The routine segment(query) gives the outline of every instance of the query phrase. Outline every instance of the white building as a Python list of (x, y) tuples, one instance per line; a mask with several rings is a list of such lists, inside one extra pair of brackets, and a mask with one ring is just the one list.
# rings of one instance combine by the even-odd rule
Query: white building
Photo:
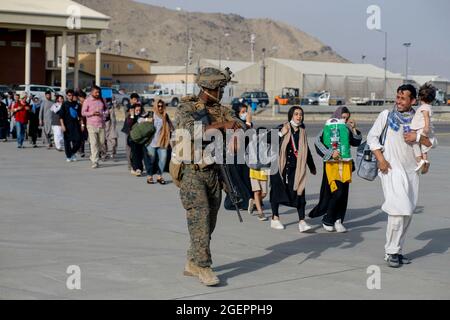
[[(3, 74), (9, 75), (19, 73), (21, 75), (10, 82), (28, 85), (32, 82), (45, 82), (46, 57), (45, 38), (50, 37), (61, 37), (62, 45), (61, 53), (57, 53), (57, 45), (54, 49), (55, 57), (61, 56), (61, 89), (66, 90), (68, 62), (67, 56), (68, 36), (74, 36), (75, 57), (78, 57), (78, 36), (85, 34), (93, 34), (97, 36), (96, 61), (96, 83), (100, 85), (100, 69), (101, 31), (108, 29), (110, 18), (105, 15), (70, 0), (1, 0), (0, 11), (0, 68)], [(74, 86), (77, 86), (79, 79), (79, 63), (77, 58), (74, 65)], [(0, 82), (4, 82), (1, 76)]]

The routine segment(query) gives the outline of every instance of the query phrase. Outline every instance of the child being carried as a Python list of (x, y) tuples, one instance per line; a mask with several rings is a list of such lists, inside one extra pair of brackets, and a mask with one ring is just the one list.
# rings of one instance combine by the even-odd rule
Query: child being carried
[(413, 146), (417, 162), (416, 172), (421, 171), (422, 175), (428, 172), (430, 164), (428, 156), (428, 152), (433, 148), (437, 146), (437, 140), (434, 134), (432, 119), (433, 113), (431, 104), (435, 100), (436, 94), (436, 88), (432, 86), (432, 84), (428, 82), (423, 85), (419, 90), (419, 98), (420, 104), (411, 123), (411, 129), (417, 132), (417, 135), (422, 135), (428, 137), (432, 144), (431, 148), (418, 143)]

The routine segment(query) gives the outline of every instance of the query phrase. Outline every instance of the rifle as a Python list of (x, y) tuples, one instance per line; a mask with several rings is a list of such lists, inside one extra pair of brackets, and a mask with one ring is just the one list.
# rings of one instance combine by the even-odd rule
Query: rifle
[[(227, 194), (229, 195), (230, 199), (235, 207), (240, 222), (243, 223), (243, 220), (240, 212), (239, 205), (242, 201), (237, 190), (232, 182), (231, 177), (230, 171), (228, 165), (224, 163), (219, 165), (220, 171), (227, 190)], [(195, 121), (201, 121), (203, 125), (208, 125), (211, 123), (210, 118), (206, 109), (206, 108), (193, 113), (193, 117)], [(224, 142), (224, 151), (226, 155), (226, 145)]]
[(219, 165), (223, 180), (228, 191), (229, 192), (227, 192), (229, 196), (231, 201), (235, 207), (238, 217), (240, 222), (243, 223), (243, 220), (240, 212), (239, 205), (242, 201), (240, 197), (231, 180), (231, 176), (228, 165), (226, 164), (222, 164), (220, 165)]

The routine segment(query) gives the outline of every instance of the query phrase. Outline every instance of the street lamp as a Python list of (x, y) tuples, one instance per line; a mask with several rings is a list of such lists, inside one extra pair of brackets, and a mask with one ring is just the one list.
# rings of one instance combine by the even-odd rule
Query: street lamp
[(411, 43), (403, 43), (403, 47), (404, 45), (406, 49), (406, 66), (405, 79), (405, 83), (409, 82), (408, 81), (408, 63), (409, 61), (408, 62), (409, 55), (408, 57), (409, 52), (408, 51), (409, 47), (411, 47)]
[(366, 57), (366, 55), (362, 55), (361, 60), (362, 60), (362, 64), (364, 64)]
[(385, 34), (385, 54), (383, 58), (384, 64), (384, 71), (385, 75), (384, 86), (384, 99), (386, 102), (387, 98), (387, 65), (388, 51), (387, 53), (388, 47), (388, 34), (387, 32), (380, 29), (376, 29), (376, 31), (381, 32)]
[[(219, 69), (221, 69), (222, 52), (222, 38), (222, 34), (220, 34), (219, 39)], [(228, 33), (224, 33), (223, 36), (226, 38), (231, 35)]]
[[(190, 32), (189, 20), (190, 20), (189, 12), (185, 10), (187, 22), (186, 25), (187, 28), (186, 33), (186, 43), (187, 47), (186, 54), (185, 78), (185, 96), (187, 96), (188, 86), (188, 70), (190, 63), (191, 65), (192, 53), (192, 38)], [(182, 8), (178, 7), (175, 9), (180, 12), (183, 11)]]

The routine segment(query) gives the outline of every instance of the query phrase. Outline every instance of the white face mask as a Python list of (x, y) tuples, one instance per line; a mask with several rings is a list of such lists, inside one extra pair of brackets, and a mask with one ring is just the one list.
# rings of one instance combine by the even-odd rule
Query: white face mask
[(293, 120), (290, 121), (290, 122), (292, 126), (298, 128), (300, 126), (300, 122), (298, 122), (298, 123)]
[(240, 116), (240, 118), (242, 121), (246, 121), (247, 117), (247, 113), (242, 114)]

